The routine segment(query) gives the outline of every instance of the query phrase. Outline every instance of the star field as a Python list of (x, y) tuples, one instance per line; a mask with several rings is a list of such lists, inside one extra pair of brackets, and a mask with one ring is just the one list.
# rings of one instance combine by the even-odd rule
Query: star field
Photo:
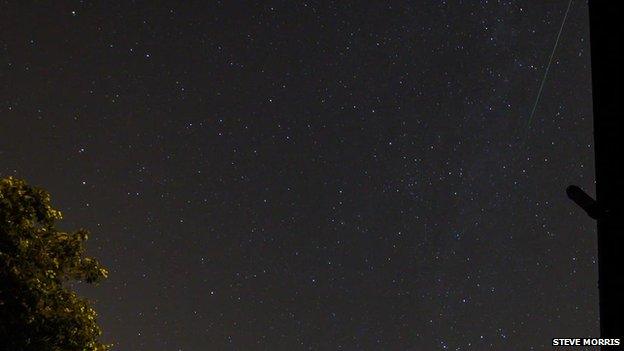
[(66, 1), (34, 5), (9, 1), (0, 5), (0, 111), (0, 175), (14, 175), (50, 190), (55, 206), (65, 213), (64, 228), (86, 227), (92, 231), (89, 251), (110, 269), (110, 278), (99, 286), (80, 289), (95, 301), (105, 340), (124, 350), (541, 350), (555, 337), (598, 336), (598, 305), (595, 224), (565, 197), (565, 187), (574, 183), (592, 192), (594, 187), (588, 14), (586, 2), (573, 2), (532, 122), (527, 121), (568, 1), (437, 1), (392, 3), (344, 2), (179, 3)]

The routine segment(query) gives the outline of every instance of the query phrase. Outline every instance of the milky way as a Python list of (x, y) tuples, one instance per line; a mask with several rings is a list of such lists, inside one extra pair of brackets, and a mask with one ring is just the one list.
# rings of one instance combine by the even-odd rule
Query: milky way
[(387, 3), (337, 1), (324, 3), (280, 2), (247, 3), (194, 1), (174, 3), (60, 1), (36, 6), (15, 2), (0, 4), (0, 110), (0, 176), (15, 175), (52, 192), (54, 205), (65, 213), (64, 229), (91, 228), (90, 251), (110, 269), (110, 279), (99, 286), (80, 289), (95, 301), (105, 340), (116, 343), (119, 350), (519, 350), (544, 349), (554, 337), (587, 337), (599, 334), (595, 224), (565, 197), (565, 187), (575, 183), (593, 194), (594, 184), (588, 19), (586, 2), (573, 1), (533, 118), (526, 125), (569, 1), (561, 1), (501, 2), (488, 1)]

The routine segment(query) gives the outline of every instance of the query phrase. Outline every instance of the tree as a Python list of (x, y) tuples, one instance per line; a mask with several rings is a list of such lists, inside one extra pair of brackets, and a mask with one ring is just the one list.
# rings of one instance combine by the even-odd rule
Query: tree
[(68, 287), (69, 283), (77, 281), (89, 283), (95, 283), (107, 277), (107, 271), (94, 259), (86, 256), (85, 243), (90, 233), (82, 228), (72, 233), (64, 232), (56, 228), (55, 223), (62, 218), (61, 212), (50, 207), (50, 194), (42, 189), (30, 186), (23, 180), (10, 177), (0, 180), (0, 349), (16, 351), (71, 351), (75, 350), (102, 351), (110, 349), (110, 345), (105, 345), (98, 341), (101, 331), (96, 320), (96, 312), (85, 298), (80, 297)]

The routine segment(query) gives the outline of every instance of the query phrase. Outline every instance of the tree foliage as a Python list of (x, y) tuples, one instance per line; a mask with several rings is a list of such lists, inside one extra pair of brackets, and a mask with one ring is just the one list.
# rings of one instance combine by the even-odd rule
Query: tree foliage
[(87, 300), (80, 297), (68, 287), (68, 283), (75, 281), (94, 283), (106, 278), (108, 272), (94, 259), (86, 256), (85, 245), (89, 232), (83, 229), (70, 233), (56, 229), (55, 222), (62, 218), (61, 212), (50, 207), (50, 194), (42, 189), (30, 186), (23, 180), (11, 177), (0, 179), (0, 350), (70, 351), (77, 350), (100, 351), (109, 350), (110, 346), (102, 344), (99, 340), (101, 332), (96, 320), (96, 313)]

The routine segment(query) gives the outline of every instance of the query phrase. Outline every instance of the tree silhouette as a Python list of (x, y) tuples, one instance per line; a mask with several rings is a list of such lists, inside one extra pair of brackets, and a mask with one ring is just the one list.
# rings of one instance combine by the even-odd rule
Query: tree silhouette
[(110, 349), (110, 345), (105, 345), (98, 341), (101, 331), (96, 321), (96, 313), (87, 300), (80, 297), (66, 285), (73, 281), (95, 283), (106, 277), (108, 272), (94, 259), (85, 256), (85, 245), (89, 232), (83, 229), (70, 233), (55, 228), (55, 222), (62, 218), (61, 212), (50, 207), (50, 194), (42, 189), (30, 186), (23, 180), (11, 177), (0, 179), (0, 350), (70, 351), (77, 350), (101, 351)]

